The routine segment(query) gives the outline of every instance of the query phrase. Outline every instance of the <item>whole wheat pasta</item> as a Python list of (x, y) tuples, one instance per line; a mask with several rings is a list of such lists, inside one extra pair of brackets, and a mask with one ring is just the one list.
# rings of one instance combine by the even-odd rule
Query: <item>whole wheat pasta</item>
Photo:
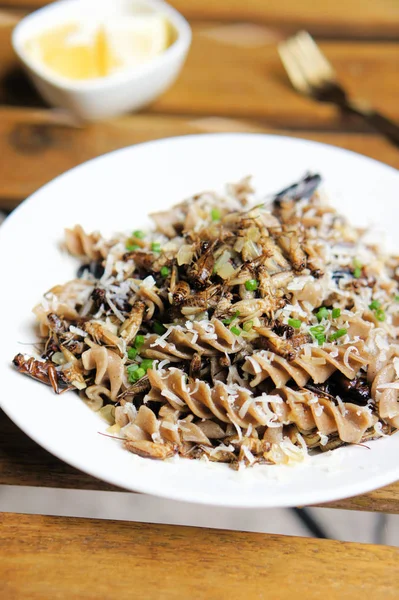
[(143, 457), (166, 459), (177, 453), (183, 457), (229, 463), (236, 468), (241, 465), (293, 463), (302, 460), (309, 451), (322, 451), (391, 434), (399, 425), (399, 258), (385, 254), (379, 247), (368, 243), (365, 232), (352, 226), (319, 195), (320, 175), (306, 175), (302, 180), (270, 198), (257, 201), (249, 178), (227, 186), (223, 195), (208, 190), (153, 216), (155, 230), (116, 235), (108, 241), (98, 233), (86, 233), (80, 225), (66, 231), (66, 249), (83, 260), (76, 279), (50, 289), (34, 310), (45, 347), (40, 357), (15, 356), (14, 363), (20, 371), (52, 386), (56, 392), (76, 389), (87, 404), (108, 420), (112, 434), (122, 439), (127, 449)]

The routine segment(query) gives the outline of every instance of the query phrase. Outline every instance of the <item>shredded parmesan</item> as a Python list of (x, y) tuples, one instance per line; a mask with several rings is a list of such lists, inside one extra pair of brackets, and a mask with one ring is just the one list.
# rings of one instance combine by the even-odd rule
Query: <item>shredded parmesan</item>
[(254, 456), (247, 446), (243, 445), (241, 447), (244, 454), (248, 461), (251, 465), (255, 463), (255, 461), (256, 461)]
[(185, 406), (185, 403), (174, 393), (170, 390), (168, 389), (164, 389), (161, 391), (161, 395), (181, 406)]
[(336, 395), (336, 399), (338, 404), (338, 407), (342, 416), (345, 417), (348, 411), (347, 410), (344, 403), (340, 397), (341, 396)]
[(125, 322), (125, 318), (123, 315), (115, 305), (112, 301), (108, 292), (105, 294), (107, 301), (111, 309), (117, 318), (123, 323)]
[(324, 446), (328, 443), (328, 439), (329, 439), (327, 435), (325, 435), (319, 431), (317, 431), (318, 436), (319, 434), (320, 439), (320, 443), (323, 447)]
[(70, 325), (69, 330), (71, 332), (82, 337), (86, 337), (87, 335), (87, 333), (83, 330), (79, 328), (72, 325)]
[(357, 355), (359, 355), (359, 351), (357, 347), (355, 346), (349, 346), (346, 350), (343, 359), (344, 364), (348, 369), (352, 369), (352, 368), (349, 362), (349, 358), (351, 353), (353, 353)]

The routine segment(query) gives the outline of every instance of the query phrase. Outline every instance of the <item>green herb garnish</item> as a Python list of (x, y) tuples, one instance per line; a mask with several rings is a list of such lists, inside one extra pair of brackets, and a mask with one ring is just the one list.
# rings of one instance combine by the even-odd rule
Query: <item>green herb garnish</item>
[(129, 252), (133, 252), (141, 249), (139, 245), (135, 244), (128, 244), (127, 243), (126, 248)]
[(318, 326), (313, 326), (309, 328), (309, 331), (313, 334), (315, 334), (324, 333), (325, 329), (326, 328), (322, 325), (316, 325)]
[(160, 253), (161, 251), (161, 244), (158, 242), (153, 242), (151, 245), (151, 249), (153, 252)]
[(325, 334), (325, 330), (324, 326), (320, 325), (316, 326), (314, 326), (309, 328), (309, 330), (311, 334), (316, 340), (317, 341), (319, 346), (323, 345), (323, 344), (326, 340)]
[(228, 325), (230, 324), (239, 316), (240, 312), (238, 311), (236, 311), (232, 316), (223, 320), (222, 321), (223, 324)]
[(234, 326), (233, 325), (230, 330), (233, 334), (237, 336), (241, 335), (241, 331), (238, 327)]
[(376, 310), (380, 309), (381, 305), (381, 304), (378, 300), (374, 300), (370, 303), (369, 308), (372, 310)]
[(302, 323), (299, 319), (295, 319), (289, 318), (288, 321), (288, 325), (294, 328), (294, 329), (298, 329), (300, 328)]
[(160, 273), (162, 277), (166, 277), (170, 274), (170, 270), (167, 266), (163, 266), (160, 271)]
[(342, 337), (347, 334), (347, 329), (343, 328), (338, 330), (337, 331), (329, 336), (329, 339), (332, 341), (336, 340)]
[(339, 308), (333, 308), (332, 311), (332, 318), (338, 318), (341, 314), (341, 309)]
[(253, 327), (253, 321), (251, 320), (249, 321), (248, 321), (243, 324), (243, 328), (245, 332), (249, 332)]
[(353, 268), (354, 266), (353, 274), (354, 278), (360, 278), (362, 273), (362, 269), (363, 265), (362, 264), (359, 260), (355, 258), (353, 261)]
[(217, 221), (221, 219), (221, 213), (219, 209), (215, 208), (214, 207), (211, 211), (211, 217), (213, 221)]
[(254, 291), (257, 290), (258, 286), (259, 285), (257, 280), (255, 279), (250, 279), (245, 282), (245, 286), (246, 290), (250, 291)]
[(145, 339), (143, 335), (137, 335), (134, 341), (134, 347), (139, 350), (140, 348), (144, 343)]
[(128, 382), (133, 383), (145, 376), (145, 370), (137, 365), (138, 364), (134, 364), (127, 367), (128, 377)]
[(141, 230), (135, 230), (132, 235), (134, 235), (132, 236), (138, 239), (142, 239), (145, 238), (145, 233)]
[(317, 311), (316, 316), (319, 322), (323, 319), (327, 319), (329, 315), (329, 312), (327, 308), (323, 306)]
[(139, 350), (133, 347), (128, 347), (127, 350), (128, 358), (131, 360), (133, 360), (137, 357), (138, 351)]
[(143, 359), (140, 365), (141, 368), (145, 370), (145, 372), (153, 367), (153, 360), (151, 359)]
[(167, 330), (162, 323), (156, 321), (153, 325), (153, 331), (159, 335), (163, 335)]

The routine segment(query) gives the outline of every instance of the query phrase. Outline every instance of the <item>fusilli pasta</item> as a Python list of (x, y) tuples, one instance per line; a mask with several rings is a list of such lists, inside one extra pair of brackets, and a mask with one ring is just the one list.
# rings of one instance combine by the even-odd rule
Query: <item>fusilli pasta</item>
[(50, 289), (34, 310), (45, 346), (39, 359), (16, 356), (13, 363), (22, 372), (52, 386), (56, 392), (75, 388), (91, 408), (108, 421), (111, 433), (121, 439), (128, 450), (143, 457), (166, 459), (177, 453), (183, 457), (230, 463), (235, 468), (244, 465), (299, 462), (310, 451), (323, 451), (393, 433), (399, 426), (399, 258), (387, 255), (323, 201), (317, 190), (321, 177), (307, 174), (302, 180), (265, 201), (255, 200), (249, 177), (226, 187), (225, 193), (205, 192), (152, 216), (157, 228), (153, 232), (135, 231), (106, 240), (98, 232), (88, 233), (79, 225), (65, 231), (65, 248), (83, 261), (76, 279)]

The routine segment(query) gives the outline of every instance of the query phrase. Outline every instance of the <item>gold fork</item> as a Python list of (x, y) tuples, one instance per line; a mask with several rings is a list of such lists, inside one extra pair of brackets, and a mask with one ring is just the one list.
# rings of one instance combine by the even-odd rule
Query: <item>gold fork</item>
[(338, 106), (341, 110), (361, 117), (371, 126), (385, 135), (389, 140), (399, 147), (399, 126), (376, 111), (369, 109), (350, 99), (344, 89), (338, 82), (333, 68), (310, 35), (306, 31), (302, 31), (292, 37), (280, 43), (278, 47), (278, 52), (292, 84), (300, 93), (314, 98), (319, 101), (332, 103)]

